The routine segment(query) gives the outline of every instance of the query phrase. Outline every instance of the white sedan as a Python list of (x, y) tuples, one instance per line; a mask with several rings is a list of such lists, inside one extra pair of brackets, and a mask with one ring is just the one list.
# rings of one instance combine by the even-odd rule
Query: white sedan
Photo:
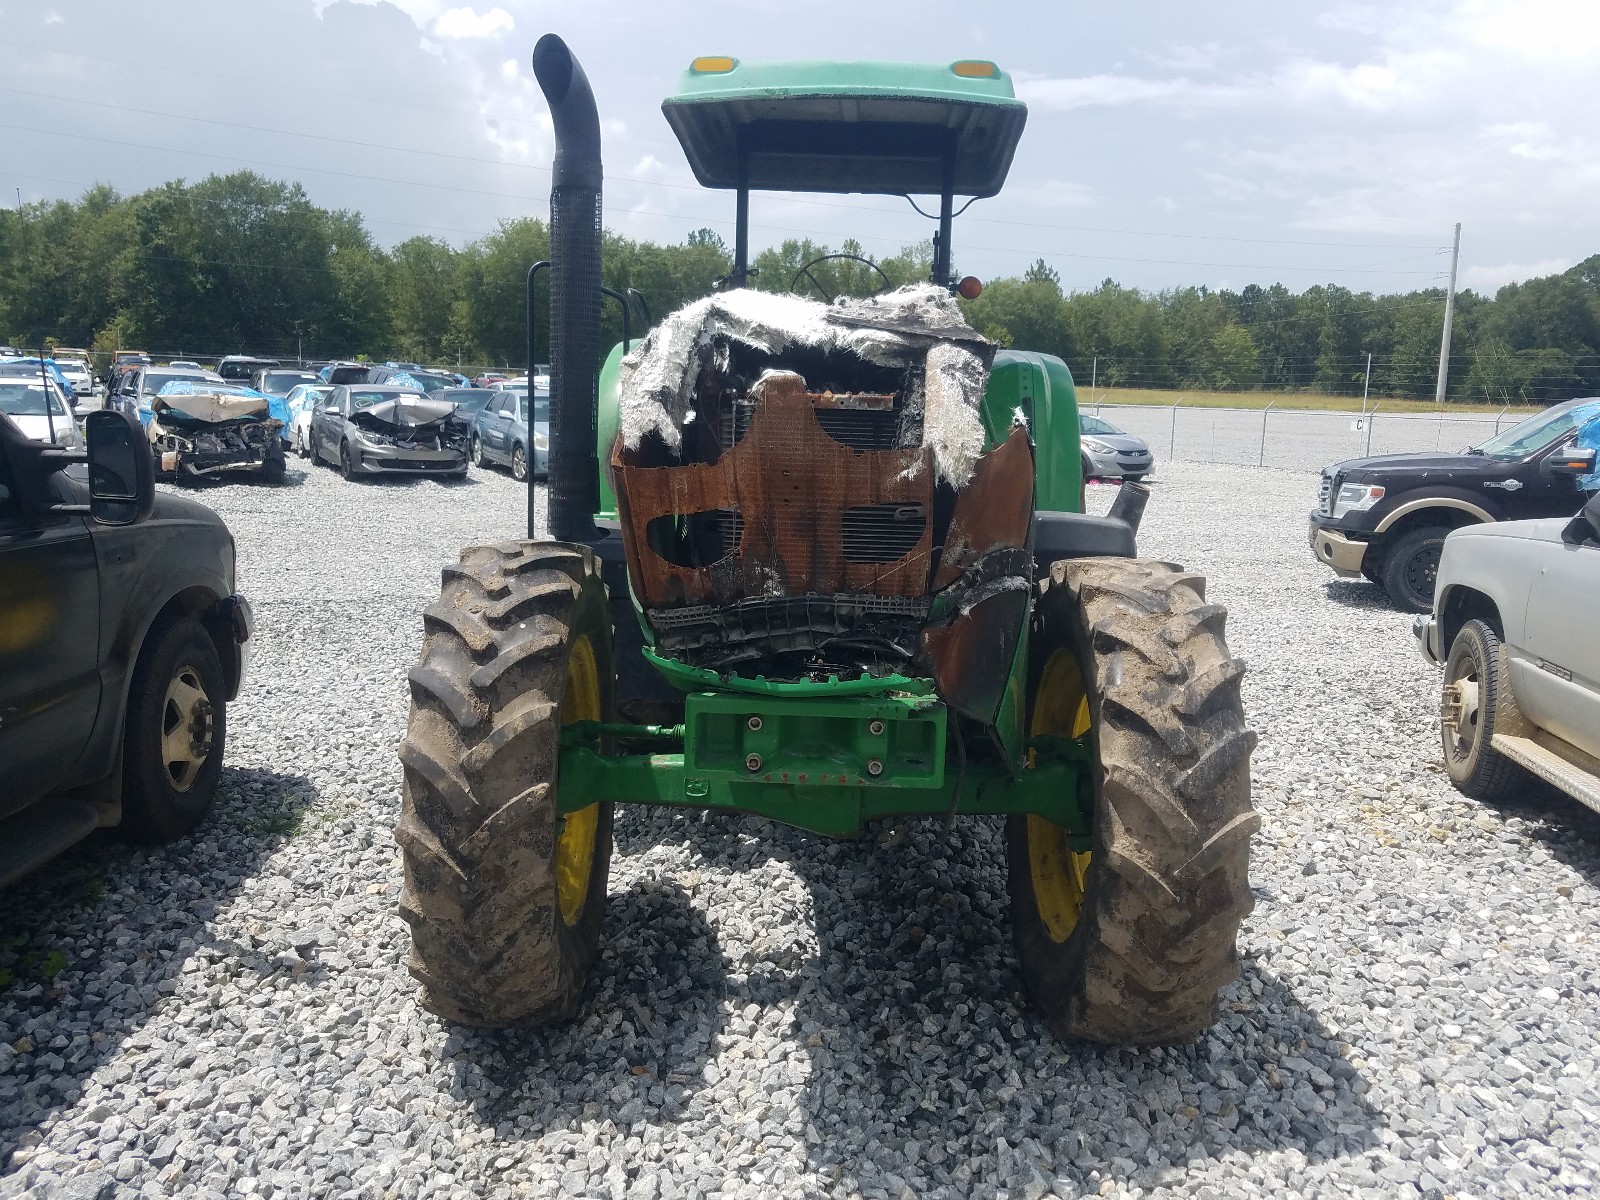
[(300, 384), (291, 389), (284, 399), (290, 413), (290, 425), (287, 435), (291, 447), (301, 458), (309, 458), (311, 451), (311, 417), (317, 402), (333, 391), (333, 385), (317, 384)]

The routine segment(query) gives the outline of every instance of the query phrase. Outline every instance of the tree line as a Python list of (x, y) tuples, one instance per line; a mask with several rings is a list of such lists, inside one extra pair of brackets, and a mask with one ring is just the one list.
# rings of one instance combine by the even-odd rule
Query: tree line
[[(299, 187), (245, 171), (189, 183), (179, 180), (127, 197), (102, 184), (71, 201), (40, 202), (0, 214), (0, 339), (19, 346), (85, 345), (106, 356), (119, 347), (195, 356), (246, 353), (305, 359), (361, 356), (477, 367), (526, 364), (525, 286), (529, 264), (549, 258), (548, 229), (542, 220), (519, 217), (460, 247), (423, 235), (384, 249), (356, 212), (319, 208)], [(1375, 396), (1432, 397), (1445, 298), (1442, 288), (1383, 295), (1321, 284), (1296, 293), (1280, 285), (1221, 291), (1197, 286), (1150, 293), (1106, 280), (1093, 290), (1065, 293), (1057, 274), (1042, 258), (1020, 276), (990, 280), (977, 300), (963, 302), (973, 326), (1000, 344), (1060, 355), (1082, 383), (1129, 387), (1360, 393), (1368, 385)], [(1468, 290), (1457, 295), (1449, 395), (1456, 402), (1546, 402), (1600, 392), (1600, 254), (1563, 273), (1504, 286), (1492, 298)], [(731, 269), (729, 250), (717, 233), (704, 229), (671, 246), (605, 233), (603, 280), (619, 292), (639, 291), (655, 317), (712, 291)], [(828, 254), (865, 255), (854, 241), (834, 249), (807, 240), (788, 240), (757, 255), (754, 287), (813, 295), (850, 295), (927, 279), (932, 244), (918, 243), (872, 265), (837, 257), (799, 273), (804, 264)], [(606, 301), (605, 345), (621, 338), (620, 307)], [(535, 361), (548, 356), (540, 329)]]

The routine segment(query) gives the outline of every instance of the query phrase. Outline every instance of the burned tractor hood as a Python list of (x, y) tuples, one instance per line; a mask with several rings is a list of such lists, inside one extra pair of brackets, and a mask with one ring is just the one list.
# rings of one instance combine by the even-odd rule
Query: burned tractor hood
[[(826, 378), (853, 363), (905, 373), (908, 403), (920, 427), (920, 447), (930, 452), (938, 480), (960, 487), (969, 480), (984, 443), (980, 406), (995, 347), (967, 324), (953, 296), (943, 288), (922, 284), (883, 295), (825, 304), (800, 297), (740, 289), (708, 297), (670, 314), (621, 364), (619, 426), (625, 449), (636, 451), (648, 436), (655, 435), (672, 451), (679, 450), (703, 375), (728, 375), (731, 346), (780, 370), (800, 370), (814, 391), (856, 391), (850, 383)], [(757, 381), (740, 381), (746, 389)]]
[(783, 680), (929, 675), (956, 712), (991, 725), (1026, 621), (1033, 571), (1030, 546), (1035, 470), (1028, 432), (1020, 422), (988, 445), (980, 412), (994, 347), (966, 324), (948, 291), (921, 287), (832, 305), (741, 289), (697, 302), (668, 316), (623, 363), (618, 434), (609, 456), (632, 591), (653, 634), (655, 651), (698, 669)]

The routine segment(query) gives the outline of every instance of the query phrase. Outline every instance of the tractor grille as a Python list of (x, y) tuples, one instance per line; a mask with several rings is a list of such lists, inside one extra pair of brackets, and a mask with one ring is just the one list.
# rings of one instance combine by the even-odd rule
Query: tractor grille
[[(813, 411), (818, 423), (829, 437), (859, 452), (895, 449), (899, 415), (892, 407), (858, 408), (819, 406)], [(717, 431), (720, 448), (725, 452), (744, 438), (749, 428), (757, 403), (752, 399), (736, 398), (721, 407)]]
[(913, 550), (920, 540), (926, 527), (926, 515), (922, 505), (878, 504), (848, 508), (841, 516), (842, 554), (851, 563), (887, 563), (896, 561)]

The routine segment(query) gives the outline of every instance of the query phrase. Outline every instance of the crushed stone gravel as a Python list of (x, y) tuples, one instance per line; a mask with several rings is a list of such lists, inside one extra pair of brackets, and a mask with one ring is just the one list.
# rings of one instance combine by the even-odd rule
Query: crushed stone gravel
[[(1314, 479), (1303, 473), (1173, 464), (1162, 467), (1140, 536), (1143, 553), (1200, 569), (1229, 613), (1229, 642), (1250, 661), (1245, 706), (1259, 732), (1254, 791), (1264, 818), (1252, 872), (1259, 905), (1243, 931), (1244, 968), (1218, 1025), (1192, 1046), (1139, 1051), (1057, 1043), (1022, 1004), (1009, 939), (999, 821), (881, 824), (859, 842), (832, 842), (754, 818), (619, 810), (603, 953), (580, 1017), (555, 1031), (486, 1034), (452, 1029), (417, 1007), (397, 916), (397, 758), (422, 609), (460, 545), (519, 534), (524, 493), (502, 473), (476, 471), (460, 486), (421, 481), (353, 485), (293, 462), (288, 487), (224, 486), (199, 493), (229, 520), (261, 636), (252, 679), (230, 712), (227, 762), (214, 817), (190, 840), (151, 851), (96, 837), (0, 897), (0, 950), (15, 979), (0, 990), (0, 1197), (594, 1196), (612, 1200), (766, 1196), (1460, 1196), (1589, 1194), (1600, 1171), (1596, 908), (1600, 818), (1545, 790), (1495, 808), (1455, 794), (1439, 767), (1436, 672), (1416, 655), (1408, 625), (1369, 584), (1334, 581), (1304, 546)], [(1103, 512), (1115, 489), (1092, 486), (1091, 509)]]

